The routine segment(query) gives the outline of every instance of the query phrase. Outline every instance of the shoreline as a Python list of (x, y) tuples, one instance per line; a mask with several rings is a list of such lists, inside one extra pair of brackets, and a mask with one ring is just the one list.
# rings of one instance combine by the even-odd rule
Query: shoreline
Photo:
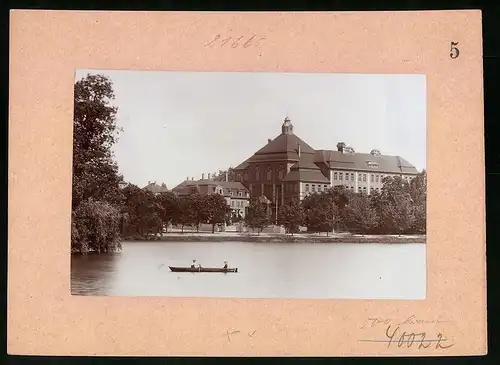
[(327, 235), (301, 234), (290, 235), (276, 234), (244, 234), (232, 233), (228, 234), (214, 233), (198, 233), (188, 232), (186, 233), (167, 233), (162, 236), (158, 236), (154, 238), (147, 239), (140, 237), (129, 237), (123, 238), (123, 241), (137, 241), (184, 242), (232, 242), (276, 243), (357, 243), (361, 244), (365, 243), (394, 244), (426, 244), (426, 235), (365, 235), (339, 234)]

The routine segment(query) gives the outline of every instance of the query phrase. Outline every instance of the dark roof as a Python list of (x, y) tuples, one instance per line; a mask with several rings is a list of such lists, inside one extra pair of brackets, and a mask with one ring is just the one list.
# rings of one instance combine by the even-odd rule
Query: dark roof
[(296, 170), (291, 170), (286, 176), (283, 180), (289, 182), (293, 181), (308, 182), (318, 182), (328, 184), (331, 182), (323, 175), (319, 169), (318, 170), (300, 169)]
[(167, 192), (169, 191), (167, 187), (165, 186), (161, 186), (156, 184), (156, 182), (151, 182), (142, 189), (144, 189), (156, 194), (156, 193), (160, 193)]
[(363, 153), (344, 153), (339, 151), (329, 150), (317, 150), (314, 162), (317, 163), (325, 163), (329, 168), (340, 169), (353, 170), (376, 171), (392, 173), (418, 173), (415, 167), (407, 161), (399, 156), (374, 155)]
[(237, 191), (248, 192), (248, 190), (241, 182), (221, 181), (217, 181), (205, 179), (201, 180), (186, 180), (181, 183), (171, 190), (174, 192), (181, 195), (189, 195), (194, 187), (199, 193), (201, 191), (200, 187), (205, 186), (212, 187), (221, 186), (224, 190), (224, 196), (230, 196), (228, 191)]
[(299, 162), (295, 163), (291, 168), (289, 173), (285, 177), (282, 181), (292, 181), (311, 182), (315, 182), (330, 183), (329, 179), (323, 175), (320, 168), (314, 163), (315, 154), (311, 153), (301, 153)]
[(243, 170), (247, 168), (249, 164), (248, 163), (249, 159), (246, 160), (234, 168), (233, 170)]
[(301, 153), (310, 153), (314, 154), (316, 151), (300, 138), (293, 134), (286, 134), (282, 133), (266, 145), (260, 149), (251, 157), (246, 161), (248, 162), (268, 160), (279, 159), (298, 160), (298, 155), (297, 150), (299, 144)]

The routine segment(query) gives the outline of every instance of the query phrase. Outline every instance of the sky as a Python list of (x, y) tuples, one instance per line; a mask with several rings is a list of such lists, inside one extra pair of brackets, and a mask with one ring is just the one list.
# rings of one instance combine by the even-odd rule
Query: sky
[(302, 73), (211, 72), (132, 71), (123, 70), (76, 70), (76, 81), (89, 74), (101, 74), (109, 77), (113, 84), (115, 98), (112, 103), (118, 107), (117, 125), (123, 129), (113, 149), (120, 171), (126, 181), (144, 187), (150, 180), (173, 188), (188, 177), (201, 178), (202, 172), (206, 174), (236, 166), (281, 133), (281, 125), (286, 115), (292, 121), (295, 134), (315, 149), (336, 149), (337, 142), (342, 141), (360, 153), (368, 153), (375, 147), (385, 155), (399, 155), (414, 165), (419, 171), (426, 167), (426, 75), (346, 74)]

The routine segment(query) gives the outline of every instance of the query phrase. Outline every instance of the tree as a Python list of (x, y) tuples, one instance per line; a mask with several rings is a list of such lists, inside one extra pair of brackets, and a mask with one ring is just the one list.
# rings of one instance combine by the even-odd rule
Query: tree
[(427, 209), (426, 205), (427, 201), (427, 178), (426, 171), (424, 170), (410, 181), (410, 194), (413, 201), (413, 207), (414, 223), (412, 227), (412, 232), (426, 234), (426, 215)]
[(83, 253), (90, 251), (107, 252), (119, 248), (120, 230), (123, 220), (120, 213), (124, 198), (117, 184), (123, 179), (118, 174), (118, 168), (113, 155), (111, 147), (116, 142), (118, 131), (115, 120), (117, 109), (111, 105), (114, 95), (111, 81), (106, 77), (99, 75), (89, 75), (75, 83), (74, 88), (73, 154), (72, 209), (72, 251)]
[(251, 202), (248, 208), (248, 212), (245, 217), (245, 221), (246, 225), (253, 229), (258, 229), (258, 233), (262, 232), (262, 230), (271, 224), (271, 222), (268, 213), (266, 203), (261, 203), (258, 199)]
[(120, 222), (121, 216), (119, 211), (109, 203), (90, 198), (80, 203), (73, 213), (72, 232), (72, 252), (86, 253), (90, 251), (105, 252), (111, 252), (121, 248), (120, 239)]
[(74, 88), (74, 120), (73, 143), (73, 208), (77, 207), (79, 203), (91, 197), (95, 199), (103, 200), (119, 206), (122, 202), (122, 197), (118, 184), (121, 180), (111, 147), (117, 141), (118, 131), (115, 120), (117, 108), (111, 105), (114, 95), (111, 81), (106, 77), (99, 75), (88, 75), (87, 77), (76, 82)]
[(333, 230), (335, 221), (337, 217), (338, 210), (331, 194), (322, 193), (318, 194), (312, 194), (305, 197), (302, 202), (302, 205), (304, 213), (304, 223), (307, 227), (307, 230), (313, 232), (330, 232)]
[(159, 198), (149, 191), (140, 188), (134, 185), (130, 185), (123, 189), (123, 194), (125, 197), (124, 207), (122, 209), (124, 228), (124, 235), (138, 235), (145, 238), (152, 234), (163, 234), (163, 221), (162, 217), (165, 215), (163, 207)]
[(368, 233), (377, 226), (377, 217), (375, 211), (372, 206), (369, 198), (365, 193), (360, 193), (353, 196), (348, 205), (347, 210), (347, 224), (349, 228), (362, 234)]
[(157, 198), (162, 208), (162, 215), (161, 217), (164, 225), (172, 224), (176, 224), (178, 222), (180, 213), (180, 202), (177, 196), (171, 192), (167, 192), (159, 195)]
[(283, 225), (288, 233), (294, 234), (299, 231), (299, 226), (303, 224), (304, 220), (304, 212), (301, 203), (298, 201), (294, 200), (288, 204), (284, 205), (279, 208), (278, 219), (278, 224)]
[(335, 218), (333, 222), (333, 225), (336, 230), (345, 229), (347, 228), (347, 208), (350, 201), (356, 194), (348, 189), (342, 185), (338, 185), (340, 186), (335, 186), (324, 192), (323, 193), (324, 197), (327, 201), (331, 201), (334, 205), (333, 212), (335, 214)]
[(202, 198), (201, 210), (202, 218), (212, 225), (212, 233), (214, 233), (216, 224), (225, 223), (227, 215), (230, 210), (225, 199), (222, 195), (218, 194), (209, 194)]
[(198, 193), (194, 193), (189, 195), (180, 197), (179, 202), (179, 211), (177, 221), (181, 226), (182, 233), (186, 225), (196, 226), (198, 232), (199, 231), (199, 227), (202, 222), (206, 221), (206, 218), (204, 210), (204, 200)]
[(384, 183), (380, 197), (379, 217), (382, 230), (388, 233), (396, 233), (399, 235), (409, 230), (409, 228), (413, 226), (415, 219), (413, 205), (413, 200), (411, 196), (408, 182), (404, 181), (401, 177), (397, 176), (398, 177), (388, 177), (384, 178), (383, 183)]

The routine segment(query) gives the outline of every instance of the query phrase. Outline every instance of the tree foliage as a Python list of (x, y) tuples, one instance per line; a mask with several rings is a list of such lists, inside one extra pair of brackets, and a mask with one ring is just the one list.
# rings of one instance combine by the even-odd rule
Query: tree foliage
[(302, 205), (299, 201), (293, 200), (288, 204), (284, 205), (279, 208), (278, 215), (278, 224), (284, 226), (287, 232), (292, 234), (299, 232), (299, 228), (304, 222), (304, 210)]
[(364, 234), (368, 233), (377, 234), (426, 234), (426, 194), (427, 178), (425, 170), (413, 178), (409, 183), (400, 177), (386, 177), (383, 181), (383, 187), (380, 193), (373, 189), (369, 196), (363, 193), (355, 193), (342, 186), (336, 186), (326, 191), (309, 195), (303, 199), (302, 204), (305, 216), (304, 222), (309, 232), (329, 232), (333, 230), (342, 230)]
[(268, 212), (266, 204), (262, 203), (258, 200), (251, 201), (244, 221), (247, 226), (253, 229), (258, 229), (259, 234), (265, 228), (271, 224), (271, 221)]
[(211, 194), (203, 197), (202, 202), (203, 203), (200, 208), (201, 214), (202, 219), (208, 223), (212, 225), (212, 233), (214, 233), (215, 225), (220, 224), (225, 222), (230, 212), (230, 208), (229, 208), (225, 199), (222, 195), (218, 194)]
[(112, 83), (108, 78), (100, 75), (89, 75), (74, 84), (73, 159), (72, 208), (72, 228), (71, 243), (72, 251), (84, 253), (89, 251), (108, 252), (120, 248), (119, 242), (121, 218), (120, 213), (123, 202), (123, 196), (118, 185), (121, 178), (118, 174), (118, 168), (113, 156), (111, 147), (116, 141), (118, 132), (115, 120), (117, 109), (110, 103), (114, 98)]

